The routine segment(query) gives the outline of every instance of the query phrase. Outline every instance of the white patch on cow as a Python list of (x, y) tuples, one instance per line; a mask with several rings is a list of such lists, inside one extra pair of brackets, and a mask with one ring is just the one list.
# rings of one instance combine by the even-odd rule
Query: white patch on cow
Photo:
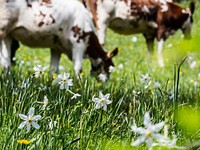
[(3, 65), (3, 68), (8, 69), (11, 63), (10, 56), (10, 50), (6, 50), (11, 48), (10, 47), (9, 45), (8, 45), (10, 41), (9, 40), (8, 38), (5, 42), (5, 40), (1, 40), (0, 43), (0, 63), (2, 67)]
[(155, 29), (158, 28), (158, 24), (157, 23), (153, 21), (149, 21), (148, 24), (148, 26)]
[(123, 1), (118, 1), (116, 4), (115, 12), (115, 16), (120, 18), (123, 19), (128, 19), (126, 18), (132, 19), (129, 17), (131, 17), (130, 13), (131, 15), (130, 7), (131, 9), (131, 1), (128, 1), (128, 3), (126, 3)]
[(161, 4), (161, 12), (167, 12), (168, 10), (168, 5), (167, 4), (163, 4), (162, 6)]
[(147, 13), (151, 13), (150, 12), (149, 8), (145, 5), (143, 7), (143, 11)]
[(164, 41), (162, 38), (159, 42), (158, 40), (158, 63), (160, 67), (164, 67), (164, 63), (162, 55), (162, 50), (164, 45)]

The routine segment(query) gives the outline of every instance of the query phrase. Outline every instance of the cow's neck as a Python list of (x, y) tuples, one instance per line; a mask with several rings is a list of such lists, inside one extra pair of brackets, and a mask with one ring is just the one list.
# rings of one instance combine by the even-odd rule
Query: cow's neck
[(86, 54), (89, 58), (93, 59), (97, 59), (99, 58), (103, 59), (106, 58), (106, 53), (103, 49), (99, 42), (97, 37), (94, 32), (90, 32), (89, 35), (88, 48), (87, 46)]

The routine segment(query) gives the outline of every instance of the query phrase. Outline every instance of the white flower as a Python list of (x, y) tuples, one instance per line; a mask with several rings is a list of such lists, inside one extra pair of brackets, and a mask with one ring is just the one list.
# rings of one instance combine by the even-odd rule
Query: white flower
[(102, 80), (100, 81), (105, 82), (107, 79), (107, 75), (101, 73), (101, 74), (98, 75), (99, 80)]
[(110, 74), (111, 73), (115, 71), (115, 67), (114, 66), (110, 66), (109, 69)]
[(198, 81), (194, 81), (194, 83), (193, 83), (196, 88), (198, 85)]
[(43, 107), (42, 108), (43, 110), (47, 107), (48, 103), (48, 99), (46, 95), (44, 97)]
[(73, 93), (75, 94), (70, 98), (72, 99), (76, 99), (76, 98), (81, 96), (81, 95), (77, 93)]
[(60, 84), (60, 89), (63, 90), (64, 89), (69, 90), (69, 87), (73, 85), (73, 81), (72, 83), (73, 79), (69, 79), (70, 75), (71, 74), (67, 73), (64, 72), (63, 74), (59, 74), (58, 76), (54, 81), (59, 84)]
[(55, 127), (57, 123), (57, 122), (58, 121), (50, 121), (49, 125), (49, 129), (52, 130), (54, 126)]
[(132, 37), (132, 41), (135, 42), (137, 42), (137, 37), (133, 36), (135, 37)]
[(192, 61), (190, 64), (190, 68), (193, 69), (197, 64), (197, 62), (196, 61)]
[(178, 138), (175, 138), (171, 140), (170, 139), (164, 140), (158, 143), (154, 143), (152, 144), (152, 148), (151, 149), (154, 147), (158, 146), (159, 147), (164, 147), (170, 149), (187, 149), (185, 147), (181, 147), (176, 145), (177, 139)]
[(26, 79), (22, 81), (22, 83), (21, 88), (24, 89), (28, 88), (30, 84), (27, 83), (29, 83), (29, 79)]
[(146, 112), (144, 116), (144, 122), (145, 128), (143, 128), (139, 127), (139, 128), (135, 125), (131, 127), (134, 132), (142, 135), (138, 137), (139, 138), (130, 145), (135, 146), (137, 146), (143, 143), (144, 142), (146, 142), (147, 145), (150, 149), (152, 142), (153, 144), (153, 139), (157, 140), (158, 141), (162, 141), (166, 140), (166, 137), (165, 137), (158, 133), (164, 125), (164, 122), (161, 122), (157, 124), (153, 125), (151, 123), (150, 117), (148, 112)]
[(118, 69), (122, 70), (124, 67), (124, 65), (123, 64), (119, 64), (118, 67)]
[(154, 88), (156, 88), (160, 87), (160, 83), (157, 81), (155, 82), (154, 83)]
[(35, 115), (34, 117), (34, 112), (35, 108), (31, 107), (27, 115), (21, 114), (19, 114), (19, 117), (23, 120), (24, 120), (19, 126), (18, 128), (20, 129), (24, 128), (25, 124), (27, 127), (27, 133), (30, 131), (31, 125), (35, 128), (38, 129), (41, 127), (36, 123), (36, 121), (41, 119), (41, 116), (39, 115)]
[(99, 98), (94, 98), (93, 96), (92, 101), (95, 102), (96, 106), (95, 105), (95, 109), (101, 109), (99, 108), (103, 107), (103, 110), (106, 111), (107, 109), (107, 105), (113, 103), (111, 102), (113, 101), (109, 100), (110, 94), (103, 95), (103, 94), (100, 90), (99, 94)]
[(175, 92), (171, 91), (168, 93), (169, 99), (174, 99), (174, 93)]
[(45, 70), (47, 69), (47, 67), (43, 67), (40, 65), (38, 65), (33, 68), (35, 72), (34, 74), (37, 79), (38, 77), (43, 75)]
[(166, 4), (162, 4), (161, 7), (161, 12), (165, 12), (168, 11), (168, 5)]
[(144, 88), (146, 89), (150, 86), (151, 82), (151, 79), (148, 73), (144, 75), (141, 75), (141, 79), (140, 79), (143, 84), (144, 84)]

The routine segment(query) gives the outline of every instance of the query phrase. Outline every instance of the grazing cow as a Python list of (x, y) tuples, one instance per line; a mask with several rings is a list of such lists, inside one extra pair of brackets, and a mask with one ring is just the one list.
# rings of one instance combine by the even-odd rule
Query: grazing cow
[(192, 16), (194, 12), (195, 7), (194, 2), (190, 2), (190, 9), (181, 7), (175, 3), (170, 0), (82, 0), (82, 1), (86, 8), (90, 11), (94, 21), (97, 31), (97, 35), (101, 44), (104, 45), (105, 41), (106, 31), (108, 27), (117, 33), (127, 35), (141, 33), (143, 34), (146, 40), (147, 48), (149, 56), (150, 57), (153, 50), (154, 44), (154, 40), (156, 37), (158, 44), (158, 61), (160, 66), (164, 66), (163, 60), (161, 52), (165, 41), (170, 35), (174, 34), (176, 30), (181, 29), (186, 38), (189, 38), (191, 33), (191, 26), (193, 21)]
[(77, 0), (9, 0), (0, 0), (0, 64), (3, 68), (8, 69), (11, 63), (11, 59), (15, 54), (15, 50), (19, 47), (18, 42), (19, 41), (23, 44), (30, 47), (43, 48), (51, 48), (51, 73), (53, 73), (57, 70), (61, 54), (62, 53), (66, 54), (74, 63), (74, 69), (77, 76), (79, 75), (82, 70), (82, 61), (83, 57), (88, 57), (91, 62), (91, 73), (103, 73), (109, 76), (109, 67), (114, 65), (111, 60), (113, 56), (117, 55), (118, 50), (117, 48), (111, 52), (105, 52), (100, 44), (96, 35), (95, 30), (92, 19), (89, 13), (82, 3)]

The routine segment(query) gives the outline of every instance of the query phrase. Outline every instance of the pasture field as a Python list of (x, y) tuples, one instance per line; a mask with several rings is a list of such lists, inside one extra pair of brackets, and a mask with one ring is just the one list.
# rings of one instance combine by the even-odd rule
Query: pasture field
[[(96, 79), (90, 76), (90, 64), (89, 60), (83, 60), (83, 67), (82, 80), (77, 80), (74, 74), (72, 63), (64, 54), (61, 59), (59, 73), (53, 76), (49, 75), (49, 69), (46, 69), (40, 77), (35, 77), (33, 68), (38, 65), (49, 66), (50, 62), (50, 53), (48, 49), (32, 49), (22, 46), (18, 49), (16, 57), (16, 66), (12, 67), (10, 72), (6, 74), (1, 71), (0, 78), (0, 149), (10, 150), (21, 149), (58, 150), (63, 149), (70, 150), (74, 149), (89, 150), (99, 149), (100, 150), (109, 150), (148, 149), (145, 142), (135, 148), (130, 144), (137, 139), (140, 135), (133, 132), (131, 126), (144, 127), (143, 119), (146, 112), (150, 113), (152, 125), (164, 121), (165, 125), (158, 133), (167, 136), (171, 139), (177, 137), (177, 145), (191, 149), (200, 149), (200, 48), (199, 44), (200, 40), (200, 4), (197, 0), (192, 34), (192, 40), (186, 41), (181, 38), (181, 32), (179, 31), (173, 36), (168, 39), (163, 50), (163, 55), (165, 62), (165, 68), (160, 68), (157, 63), (156, 50), (151, 62), (148, 61), (145, 42), (142, 35), (137, 35), (125, 36), (116, 34), (109, 30), (107, 36), (106, 48), (109, 52), (116, 47), (119, 47), (120, 51), (114, 59), (115, 69), (112, 73), (109, 80), (104, 82)], [(39, 115), (37, 122), (41, 128), (35, 129), (32, 125), (28, 134), (25, 127), (21, 129), (18, 128), (23, 121), (19, 114), (28, 114), (30, 108), (35, 108), (35, 115)], [(74, 85), (69, 87), (69, 91), (65, 90), (61, 90), (59, 84), (55, 83), (55, 78), (64, 72), (69, 73)], [(102, 108), (96, 109), (96, 105), (92, 100), (99, 97), (100, 90), (105, 95), (110, 94), (109, 100), (112, 100), (105, 112)], [(157, 146), (153, 149), (168, 149)], [(49, 103), (44, 103), (45, 95)], [(133, 37), (138, 40), (133, 43)], [(187, 3), (180, 4), (187, 6)], [(78, 94), (81, 96), (74, 95), (74, 93)], [(33, 118), (28, 118), (34, 120)]]

